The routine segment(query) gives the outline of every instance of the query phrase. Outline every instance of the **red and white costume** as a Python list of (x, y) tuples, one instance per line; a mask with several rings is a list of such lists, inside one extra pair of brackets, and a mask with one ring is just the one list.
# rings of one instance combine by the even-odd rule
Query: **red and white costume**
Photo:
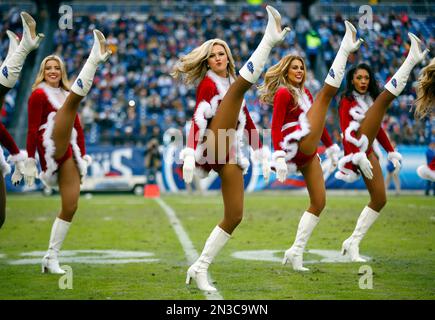
[[(275, 93), (273, 105), (272, 128), (272, 140), (275, 151), (272, 155), (272, 163), (273, 165), (278, 157), (285, 157), (289, 174), (295, 173), (299, 169), (308, 163), (312, 158), (316, 156), (317, 152), (307, 155), (299, 151), (299, 141), (310, 132), (310, 126), (306, 114), (311, 107), (313, 102), (312, 96), (309, 90), (305, 88), (303, 92), (297, 89), (298, 93), (298, 104), (296, 105), (289, 89), (282, 87)], [(321, 137), (322, 142), (327, 148), (326, 153), (340, 152), (338, 146), (333, 144), (332, 140), (325, 127)]]
[[(11, 168), (8, 162), (13, 162), (15, 163), (19, 161), (23, 161), (27, 158), (27, 154), (23, 151), (20, 151), (12, 137), (2, 123), (0, 123), (0, 145), (1, 143), (0, 150), (0, 171), (3, 176), (5, 176), (11, 172)], [(2, 146), (6, 148), (9, 152), (9, 158), (5, 159), (3, 151)]]
[(73, 156), (78, 168), (82, 180), (86, 174), (87, 168), (87, 162), (84, 158), (86, 153), (84, 136), (78, 115), (76, 115), (71, 136), (71, 143), (65, 154), (59, 159), (54, 159), (55, 145), (52, 136), (54, 125), (54, 120), (57, 110), (61, 108), (69, 93), (61, 88), (52, 88), (43, 81), (32, 93), (29, 99), (28, 106), (28, 123), (27, 146), (28, 158), (35, 158), (36, 149), (37, 150), (42, 171), (39, 176), (46, 186), (51, 187), (57, 186), (58, 182), (57, 177), (58, 168), (69, 158)]
[[(203, 142), (204, 136), (210, 122), (216, 113), (218, 107), (228, 90), (230, 86), (235, 80), (232, 78), (224, 78), (209, 70), (203, 79), (199, 84), (197, 89), (196, 104), (187, 143), (187, 147), (182, 150), (179, 157), (183, 161), (186, 155), (193, 155), (196, 162), (195, 171), (200, 178), (204, 178), (208, 176), (210, 170), (219, 171), (223, 164), (209, 164), (206, 160), (206, 146)], [(247, 129), (248, 142), (254, 150), (254, 157), (259, 159), (262, 146), (257, 129), (252, 119), (249, 114), (245, 101), (243, 100), (242, 107), (238, 119), (236, 130), (236, 140), (231, 150), (231, 156), (227, 156), (227, 161), (230, 159), (235, 159), (245, 175), (249, 167), (249, 160), (242, 154), (243, 140)]]
[[(372, 147), (368, 148), (368, 139), (364, 134), (359, 138), (355, 137), (360, 125), (361, 121), (365, 118), (365, 114), (374, 101), (368, 93), (362, 95), (354, 91), (352, 97), (343, 97), (340, 102), (339, 109), (340, 124), (343, 135), (344, 157), (339, 160), (338, 167), (339, 171), (336, 173), (335, 177), (350, 183), (356, 181), (359, 177), (357, 164), (361, 157), (367, 156), (374, 151)], [(380, 128), (376, 138), (380, 144), (388, 153), (388, 161), (393, 159), (402, 160), (400, 153), (396, 152), (392, 146), (388, 137), (384, 130)]]

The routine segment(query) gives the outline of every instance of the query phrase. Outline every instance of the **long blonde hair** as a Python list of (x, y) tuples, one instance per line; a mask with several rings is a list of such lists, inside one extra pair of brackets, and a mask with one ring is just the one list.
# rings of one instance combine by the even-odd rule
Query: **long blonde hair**
[(236, 78), (235, 67), (234, 60), (229, 47), (225, 41), (215, 38), (217, 39), (212, 39), (205, 42), (200, 46), (191, 51), (190, 53), (180, 58), (173, 69), (171, 76), (177, 79), (181, 79), (185, 74), (184, 81), (187, 84), (191, 84), (203, 79), (208, 69), (207, 60), (210, 56), (214, 45), (220, 45), (224, 48), (228, 58), (228, 72), (231, 77)]
[(58, 62), (60, 66), (61, 72), (61, 78), (59, 86), (63, 89), (67, 91), (69, 91), (69, 82), (67, 76), (66, 69), (65, 65), (63, 61), (59, 56), (55, 55), (50, 55), (43, 59), (43, 60), (40, 65), (40, 69), (39, 70), (35, 81), (32, 86), (32, 91), (36, 89), (40, 83), (44, 82), (44, 76), (46, 63), (51, 60), (54, 60)]
[[(285, 87), (291, 92), (296, 106), (298, 103), (298, 94), (296, 90), (300, 89), (304, 92), (304, 82), (305, 84), (307, 70), (306, 69), (306, 65), (303, 58), (299, 56), (291, 55), (287, 55), (281, 59), (278, 63), (268, 69), (265, 75), (263, 84), (259, 86), (260, 96), (260, 101), (272, 106), (275, 94), (280, 87)], [(299, 60), (302, 64), (304, 69), (304, 73), (302, 81), (300, 84), (299, 88), (297, 88), (292, 84), (290, 82), (288, 78), (288, 71), (291, 64), (294, 60)]]
[(422, 69), (421, 74), (418, 80), (417, 91), (417, 98), (415, 104), (416, 104), (415, 117), (421, 119), (428, 115), (432, 114), (435, 103), (435, 58), (433, 58), (430, 63), (426, 67)]

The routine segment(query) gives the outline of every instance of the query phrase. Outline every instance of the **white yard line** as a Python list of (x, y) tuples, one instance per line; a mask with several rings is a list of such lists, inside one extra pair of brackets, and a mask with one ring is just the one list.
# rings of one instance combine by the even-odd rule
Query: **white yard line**
[[(160, 198), (155, 198), (156, 201), (165, 212), (182, 246), (189, 265), (194, 263), (197, 259), (199, 255), (194, 246), (187, 233), (184, 229), (174, 210), (164, 201)], [(204, 292), (204, 294), (207, 300), (223, 300), (223, 298), (217, 290), (216, 292), (212, 293)], [(209, 274), (209, 278), (212, 282), (212, 280)], [(193, 282), (196, 280), (192, 280)]]

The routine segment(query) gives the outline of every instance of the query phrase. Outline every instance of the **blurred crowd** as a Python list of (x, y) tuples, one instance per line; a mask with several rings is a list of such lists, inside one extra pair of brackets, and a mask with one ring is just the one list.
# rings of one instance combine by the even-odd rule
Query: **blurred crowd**
[[(70, 79), (74, 79), (86, 59), (93, 41), (92, 29), (97, 28), (105, 34), (113, 54), (109, 61), (98, 70), (91, 92), (79, 110), (88, 144), (133, 145), (145, 145), (152, 137), (162, 142), (164, 132), (171, 127), (185, 130), (186, 121), (190, 120), (195, 106), (195, 86), (186, 86), (170, 77), (170, 73), (178, 58), (210, 38), (222, 38), (229, 44), (236, 63), (236, 69), (240, 68), (254, 50), (261, 39), (266, 21), (263, 10), (259, 8), (258, 12), (243, 12), (237, 16), (231, 13), (214, 16), (210, 14), (160, 15), (121, 14), (114, 16), (105, 15), (75, 16), (73, 30), (57, 30), (54, 37), (55, 53), (65, 60)], [(398, 68), (405, 57), (409, 48), (407, 32), (414, 32), (433, 50), (435, 43), (434, 35), (435, 25), (434, 17), (423, 19), (411, 19), (405, 14), (392, 14), (385, 16), (374, 16), (372, 30), (360, 30), (366, 42), (356, 55), (351, 56), (352, 63), (366, 62), (373, 67), (378, 82), (381, 87)], [(279, 61), (282, 56), (290, 53), (300, 55), (306, 59), (308, 70), (306, 85), (314, 96), (323, 84), (322, 74), (328, 70), (338, 49), (344, 30), (343, 18), (339, 16), (311, 21), (302, 15), (293, 20), (283, 16), (283, 25), (290, 25), (293, 31), (281, 45), (273, 50), (269, 66)], [(435, 119), (414, 120), (413, 107), (415, 96), (415, 83), (422, 65), (414, 70), (405, 92), (393, 104), (384, 120), (383, 126), (397, 144), (427, 144), (435, 127)], [(258, 128), (270, 128), (272, 108), (259, 102), (257, 90), (254, 86), (245, 96), (248, 108)], [(339, 94), (331, 104), (327, 120), (327, 126), (336, 143), (341, 141), (337, 112)], [(18, 29), (10, 23), (18, 23), (8, 16), (7, 23), (0, 22), (1, 47), (2, 59), (6, 53), (7, 45), (6, 28)], [(7, 124), (13, 112), (15, 92), (11, 92), (2, 110), (2, 121)], [(356, 19), (354, 25), (359, 25)]]

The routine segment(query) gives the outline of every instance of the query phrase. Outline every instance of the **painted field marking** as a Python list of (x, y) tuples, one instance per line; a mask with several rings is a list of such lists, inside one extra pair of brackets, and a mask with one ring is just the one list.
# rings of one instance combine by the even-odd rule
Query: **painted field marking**
[[(265, 261), (276, 262), (282, 262), (284, 250), (251, 250), (247, 251), (240, 251), (234, 252), (231, 256), (238, 259), (247, 260)], [(340, 251), (332, 250), (326, 250), (312, 249), (305, 252), (312, 254), (319, 255), (320, 259), (304, 260), (304, 264), (329, 263), (351, 263), (350, 259), (346, 256), (343, 256)], [(367, 260), (367, 261), (371, 260), (371, 257), (361, 255), (361, 257)]]
[[(136, 251), (101, 250), (65, 250), (60, 252), (59, 256), (61, 263), (73, 263), (96, 264), (115, 264), (138, 263), (147, 263), (158, 262), (160, 259), (152, 258), (155, 254), (150, 252)], [(23, 259), (9, 260), (6, 262), (11, 265), (19, 265), (40, 264), (42, 258), (46, 253), (46, 251), (33, 251), (31, 252), (26, 252), (19, 254)]]
[[(170, 223), (174, 230), (183, 248), (186, 257), (189, 264), (193, 264), (197, 259), (199, 255), (194, 246), (187, 233), (184, 229), (174, 210), (168, 205), (160, 198), (155, 198), (155, 200), (165, 212), (168, 218)], [(203, 292), (207, 300), (223, 300), (223, 298), (218, 291), (214, 292)], [(209, 281), (214, 281), (208, 273)]]

